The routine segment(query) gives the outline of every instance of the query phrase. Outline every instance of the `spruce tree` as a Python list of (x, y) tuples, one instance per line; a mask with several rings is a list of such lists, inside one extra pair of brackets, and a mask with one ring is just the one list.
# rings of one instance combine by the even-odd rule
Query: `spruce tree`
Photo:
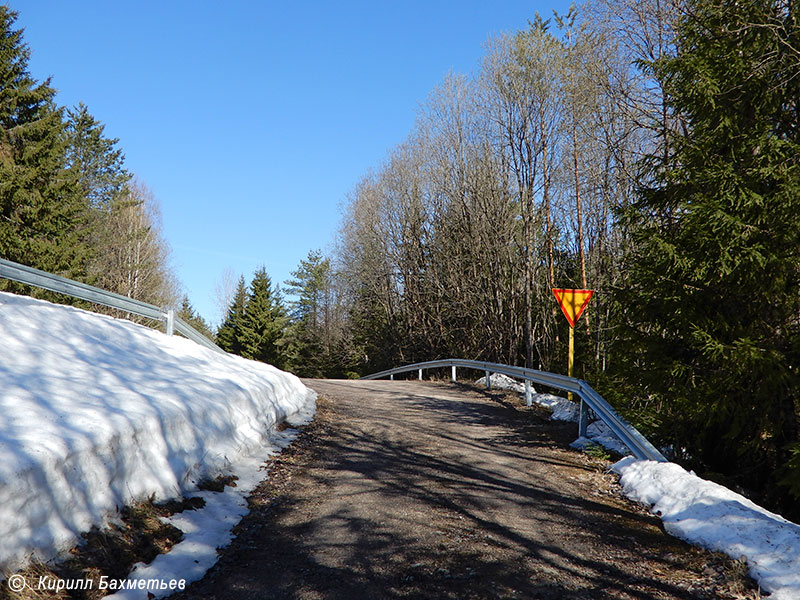
[(29, 49), (23, 41), (22, 30), (15, 29), (16, 13), (4, 5), (0, 5), (0, 256), (35, 267), (70, 276), (79, 276), (84, 271), (87, 253), (86, 210), (78, 191), (75, 179), (66, 169), (66, 145), (62, 113), (54, 104), (55, 91), (48, 81), (37, 83), (28, 72)]
[(241, 337), (241, 355), (247, 358), (271, 364), (280, 368), (284, 366), (284, 354), (282, 342), (287, 319), (280, 297), (280, 291), (272, 286), (271, 280), (264, 267), (257, 270), (251, 283), (244, 314), (240, 327)]
[(210, 339), (214, 339), (207, 322), (198, 314), (197, 314), (187, 295), (184, 295), (181, 302), (181, 305), (176, 315), (197, 331)]
[(107, 211), (113, 199), (122, 193), (126, 184), (131, 180), (132, 176), (124, 167), (124, 156), (121, 149), (117, 147), (119, 140), (115, 138), (107, 138), (104, 134), (105, 126), (90, 114), (86, 105), (80, 104), (67, 112), (66, 134), (68, 143), (66, 159), (68, 167), (77, 181), (83, 196), (90, 206), (101, 211)]
[(116, 285), (120, 254), (114, 251), (119, 247), (119, 216), (130, 203), (131, 190), (128, 186), (133, 176), (124, 168), (124, 154), (116, 146), (118, 140), (104, 137), (104, 125), (95, 119), (81, 102), (76, 108), (67, 111), (66, 134), (67, 143), (66, 162), (68, 170), (74, 179), (87, 211), (87, 228), (91, 250), (86, 281), (104, 288), (121, 293), (128, 292)]
[(794, 6), (778, 0), (695, 0), (679, 28), (677, 57), (651, 65), (668, 92), (672, 112), (684, 122), (683, 136), (672, 137), (672, 156), (652, 158), (649, 184), (626, 218), (635, 236), (635, 249), (628, 259), (630, 288), (623, 301), (629, 306), (635, 344), (630, 346), (630, 376), (643, 385), (648, 404), (661, 416), (661, 433), (699, 469), (725, 474), (735, 484), (767, 491), (783, 480), (800, 496), (800, 460), (790, 458), (798, 442), (800, 399), (800, 332), (797, 324), (800, 311), (800, 134), (797, 126), (800, 106), (799, 68), (800, 31)]
[(328, 357), (319, 330), (311, 326), (308, 320), (292, 321), (286, 331), (286, 364), (285, 368), (300, 377), (319, 378), (327, 376), (330, 370), (328, 362)]
[(245, 283), (244, 276), (240, 276), (237, 288), (230, 306), (229, 306), (226, 318), (217, 331), (216, 342), (219, 347), (228, 352), (239, 355), (242, 355), (242, 335), (241, 328), (244, 317), (247, 300), (247, 288)]
[(349, 308), (348, 320), (350, 327), (351, 358), (348, 367), (359, 375), (363, 375), (397, 366), (398, 359), (403, 361), (402, 338), (396, 317), (390, 317), (381, 306), (381, 299), (371, 290), (362, 285), (354, 291), (352, 302)]

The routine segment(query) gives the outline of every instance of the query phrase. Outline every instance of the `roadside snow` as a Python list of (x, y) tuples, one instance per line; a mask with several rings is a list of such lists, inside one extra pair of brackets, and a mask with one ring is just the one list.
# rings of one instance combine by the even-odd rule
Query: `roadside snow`
[(562, 397), (551, 394), (542, 393), (532, 394), (532, 399), (533, 403), (542, 406), (552, 411), (551, 419), (572, 422), (578, 422), (579, 418), (579, 406), (574, 402)]
[[(0, 374), (0, 569), (5, 573), (35, 557), (45, 562), (76, 543), (81, 533), (114, 517), (119, 507), (146, 498), (167, 499), (194, 492), (198, 481), (224, 473), (247, 475), (240, 461), (254, 457), (259, 464), (283, 442), (273, 429), (283, 420), (301, 421), (313, 415), (315, 395), (294, 376), (264, 364), (210, 351), (182, 338), (168, 336), (130, 322), (25, 297), (0, 292), (0, 336), (3, 346)], [(206, 541), (216, 549), (220, 539)], [(250, 483), (243, 481), (239, 492)]]
[(736, 557), (746, 556), (751, 575), (764, 590), (771, 592), (770, 598), (777, 600), (797, 600), (800, 596), (800, 526), (762, 508), (740, 495), (720, 485), (700, 478), (676, 464), (637, 460), (632, 457), (627, 457), (613, 465), (612, 470), (619, 474), (624, 493), (631, 499), (650, 505), (652, 512), (660, 516), (668, 533), (692, 543)]
[[(503, 389), (524, 393), (525, 389), (524, 383), (519, 382), (504, 374), (498, 373), (491, 373), (489, 378), (491, 387), (493, 389)], [(474, 382), (477, 385), (485, 385), (486, 383), (485, 375)]]
[[(265, 457), (262, 451), (252, 456), (241, 458), (231, 467), (231, 471), (238, 476), (235, 487), (226, 486), (222, 492), (201, 491), (189, 496), (204, 498), (205, 506), (198, 510), (186, 510), (163, 520), (175, 526), (184, 533), (183, 539), (166, 554), (160, 554), (150, 564), (136, 563), (124, 586), (128, 587), (105, 598), (109, 600), (146, 600), (152, 597), (158, 598), (168, 595), (173, 592), (151, 590), (149, 595), (147, 589), (137, 589), (138, 582), (143, 582), (143, 586), (149, 581), (166, 582), (181, 579), (187, 584), (202, 578), (218, 559), (217, 549), (228, 545), (233, 539), (232, 529), (249, 511), (247, 497), (265, 476), (262, 467)], [(277, 453), (296, 437), (297, 430), (286, 430), (274, 434), (272, 439), (276, 449), (269, 454)]]
[[(549, 409), (553, 412), (552, 418), (556, 420), (572, 421), (577, 422), (579, 412), (578, 405), (565, 398), (545, 393), (537, 393), (531, 384), (532, 399), (534, 403)], [(509, 376), (499, 373), (492, 373), (490, 376), (490, 384), (492, 389), (502, 389), (517, 392), (524, 395), (525, 389), (524, 383), (516, 380)], [(477, 385), (486, 385), (486, 380), (485, 376), (478, 379), (473, 382)]]
[(607, 424), (600, 420), (597, 420), (587, 426), (587, 436), (579, 438), (570, 444), (572, 448), (581, 449), (585, 449), (593, 444), (597, 444), (606, 448), (622, 456), (630, 455), (631, 451), (616, 435)]
[[(740, 495), (720, 485), (700, 478), (676, 464), (637, 460), (631, 456), (627, 456), (611, 467), (619, 476), (624, 493), (631, 499), (652, 506), (652, 512), (660, 516), (668, 533), (694, 544), (738, 558), (745, 557), (752, 577), (776, 600), (800, 600), (800, 526), (762, 508)], [(571, 446), (582, 449), (595, 442), (622, 455), (631, 454), (629, 450), (602, 421), (596, 421), (587, 426), (587, 437), (578, 438)], [(565, 398), (548, 394), (532, 394), (533, 402), (553, 411), (552, 419), (578, 422), (579, 406)], [(521, 391), (512, 384), (523, 385), (505, 376), (509, 381), (499, 380), (497, 386), (492, 375), (492, 387)], [(475, 383), (484, 383), (486, 379), (482, 378)]]
[[(604, 422), (598, 420), (587, 426), (587, 437), (578, 438), (573, 444), (574, 448), (582, 449), (592, 444), (598, 444), (622, 455), (631, 454), (629, 450)], [(548, 409), (552, 412), (551, 419), (578, 423), (579, 418), (579, 405), (566, 398), (547, 393), (536, 393), (531, 386), (531, 394), (532, 402)], [(524, 396), (525, 388), (524, 384), (504, 374), (493, 373), (489, 376), (492, 389), (503, 389), (518, 392)], [(475, 385), (485, 385), (486, 381), (484, 376), (475, 381)]]

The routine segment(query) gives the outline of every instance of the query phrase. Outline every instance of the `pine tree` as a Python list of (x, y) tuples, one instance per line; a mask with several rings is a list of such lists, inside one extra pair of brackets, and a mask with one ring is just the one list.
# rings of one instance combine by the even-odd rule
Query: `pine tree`
[(800, 80), (797, 76), (800, 35), (795, 7), (778, 0), (706, 0), (694, 2), (679, 31), (677, 57), (652, 65), (667, 89), (672, 111), (685, 122), (684, 136), (672, 139), (673, 156), (652, 158), (651, 182), (626, 218), (635, 233), (636, 247), (628, 262), (631, 289), (624, 300), (633, 310), (634, 339), (631, 376), (647, 387), (648, 402), (661, 405), (662, 433), (691, 456), (697, 468), (727, 474), (737, 484), (768, 490), (782, 477), (800, 497), (800, 458), (791, 463), (791, 448), (798, 443), (800, 400), (800, 332), (797, 325), (800, 312), (800, 133), (797, 127), (800, 104)]
[(292, 272), (293, 279), (286, 282), (287, 292), (298, 298), (290, 304), (292, 323), (287, 332), (287, 353), (288, 369), (302, 377), (321, 377), (330, 375), (332, 367), (332, 347), (334, 342), (332, 328), (333, 311), (332, 274), (330, 260), (323, 257), (322, 252), (311, 250), (306, 260), (301, 260), (300, 265), (296, 271)]
[(29, 50), (23, 41), (22, 31), (14, 28), (17, 14), (6, 6), (0, 4), (0, 256), (50, 271), (71, 276), (78, 276), (84, 271), (87, 252), (86, 211), (74, 178), (66, 169), (66, 146), (62, 113), (54, 104), (55, 91), (48, 81), (37, 83), (28, 72)]
[(272, 286), (271, 280), (264, 267), (257, 270), (251, 283), (244, 314), (240, 327), (241, 355), (247, 358), (271, 364), (280, 368), (284, 365), (284, 354), (282, 344), (283, 335), (287, 320), (285, 312), (281, 302), (280, 291)]
[(217, 331), (216, 342), (221, 348), (228, 352), (239, 355), (242, 355), (242, 337), (241, 328), (244, 317), (248, 292), (243, 275), (239, 279), (237, 288), (230, 306), (225, 320)]
[(329, 282), (331, 269), (329, 259), (324, 258), (319, 250), (310, 251), (306, 260), (301, 260), (298, 269), (291, 273), (293, 279), (286, 282), (288, 292), (296, 296), (297, 300), (292, 303), (292, 317), (297, 320), (306, 319), (316, 325), (320, 323), (321, 313), (324, 308), (324, 295), (330, 286)]

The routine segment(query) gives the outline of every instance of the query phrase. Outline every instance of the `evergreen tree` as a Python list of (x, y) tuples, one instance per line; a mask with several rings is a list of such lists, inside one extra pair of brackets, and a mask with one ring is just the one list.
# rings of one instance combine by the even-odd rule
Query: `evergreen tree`
[(5, 5), (0, 5), (0, 256), (46, 270), (70, 276), (79, 276), (84, 269), (87, 254), (86, 231), (86, 211), (74, 177), (66, 168), (66, 146), (62, 112), (54, 106), (55, 91), (48, 81), (37, 83), (28, 72), (29, 50), (23, 41), (22, 31), (14, 28), (17, 14)]
[(652, 65), (666, 87), (673, 112), (685, 122), (684, 136), (672, 139), (673, 155), (653, 158), (650, 185), (626, 217), (635, 234), (636, 247), (629, 259), (630, 291), (622, 301), (635, 309), (633, 354), (629, 356), (635, 380), (646, 385), (647, 403), (660, 406), (661, 433), (693, 460), (695, 468), (726, 474), (732, 483), (762, 490), (774, 489), (781, 478), (800, 497), (800, 455), (792, 461), (792, 448), (798, 448), (800, 400), (800, 332), (797, 325), (800, 312), (800, 132), (800, 79), (797, 75), (800, 34), (795, 6), (780, 0), (697, 0), (679, 28), (678, 56)]
[(282, 345), (283, 334), (287, 323), (287, 318), (281, 302), (280, 291), (272, 286), (271, 280), (264, 267), (257, 270), (251, 283), (244, 314), (240, 325), (241, 355), (247, 358), (271, 364), (279, 368), (284, 365), (284, 355)]
[(311, 325), (308, 320), (292, 321), (286, 331), (286, 369), (300, 377), (318, 378), (327, 377), (330, 370), (328, 358), (319, 330)]
[(221, 348), (228, 352), (239, 355), (242, 355), (242, 337), (241, 328), (244, 318), (247, 299), (247, 286), (246, 288), (244, 277), (240, 276), (237, 288), (225, 320), (217, 331), (216, 342)]
[(301, 260), (299, 268), (290, 274), (295, 278), (286, 282), (288, 292), (296, 296), (297, 300), (291, 303), (291, 316), (297, 320), (307, 319), (316, 325), (320, 323), (321, 314), (324, 309), (324, 297), (330, 286), (329, 282), (331, 272), (331, 268), (329, 259), (324, 258), (319, 250), (310, 251), (306, 260)]
[(197, 331), (210, 339), (214, 338), (208, 325), (204, 319), (198, 314), (195, 311), (189, 300), (188, 296), (184, 295), (182, 299), (180, 308), (177, 312), (177, 316), (191, 326)]
[(131, 179), (131, 175), (124, 167), (124, 156), (121, 149), (116, 147), (119, 141), (116, 137), (111, 139), (104, 136), (104, 125), (98, 121), (90, 114), (86, 105), (80, 104), (67, 112), (66, 132), (68, 144), (66, 157), (68, 166), (77, 181), (83, 196), (91, 207), (104, 211), (108, 209), (113, 199), (122, 193), (125, 186)]
[(298, 298), (291, 305), (291, 317), (293, 321), (287, 332), (287, 368), (297, 375), (304, 377), (321, 377), (329, 375), (332, 367), (332, 291), (332, 272), (330, 260), (323, 257), (322, 252), (311, 250), (306, 260), (301, 260), (299, 268), (292, 273), (293, 279), (286, 282), (288, 292)]

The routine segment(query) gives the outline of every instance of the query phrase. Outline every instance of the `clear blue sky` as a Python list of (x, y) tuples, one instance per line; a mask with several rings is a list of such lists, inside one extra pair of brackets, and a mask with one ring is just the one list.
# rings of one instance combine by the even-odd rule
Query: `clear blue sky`
[(173, 265), (190, 300), (203, 317), (215, 323), (220, 319), (213, 298), (214, 286), (227, 266), (249, 281), (256, 267), (264, 265), (276, 283), (285, 281), (310, 249), (329, 247), (340, 224), (340, 208), (357, 181), (410, 133), (418, 106), (449, 71), (469, 73), (477, 68), (490, 35), (524, 28), (537, 11), (545, 17), (568, 10), (568, 0), (487, 0), (376, 2), (306, 2), (149, 0), (123, 1), (8, 0), (6, 4), (17, 11), (32, 55), (29, 68), (38, 81), (51, 76), (60, 105), (72, 107), (82, 100), (124, 151), (127, 167), (152, 189), (161, 206), (165, 236), (172, 249)]

